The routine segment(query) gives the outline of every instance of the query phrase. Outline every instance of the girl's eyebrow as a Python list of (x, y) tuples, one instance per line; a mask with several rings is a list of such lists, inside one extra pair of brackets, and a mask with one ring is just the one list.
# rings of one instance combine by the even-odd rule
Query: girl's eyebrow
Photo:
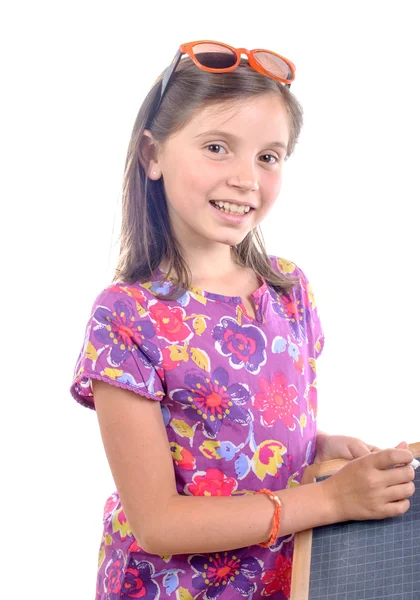
[[(210, 130), (199, 134), (194, 137), (194, 139), (210, 136), (219, 137), (230, 139), (235, 142), (240, 142), (241, 138), (232, 133), (227, 132), (222, 130)], [(287, 146), (284, 142), (280, 141), (275, 141), (266, 145), (272, 147), (276, 146), (281, 148), (287, 151)]]

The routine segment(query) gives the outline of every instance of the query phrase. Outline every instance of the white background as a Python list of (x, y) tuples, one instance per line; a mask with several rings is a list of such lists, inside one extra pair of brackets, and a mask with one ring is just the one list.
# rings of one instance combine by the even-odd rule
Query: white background
[(298, 2), (267, 1), (240, 5), (236, 2), (88, 2), (16, 2), (0, 15), (3, 90), (1, 96), (2, 191), (1, 195), (2, 319), (2, 544), (7, 566), (0, 585), (5, 598), (41, 598), (45, 600), (93, 600), (103, 504), (114, 488), (102, 445), (95, 413), (76, 404), (68, 391), (92, 303), (98, 293), (111, 279), (116, 261), (122, 173), (130, 132), (140, 104), (158, 74), (170, 63), (180, 43), (200, 39), (213, 39), (248, 48), (269, 48), (292, 59), (298, 70), (292, 90), (304, 107), (305, 121), (299, 145), (286, 166), (282, 194), (264, 229), (268, 251), (298, 263), (312, 283), (326, 337), (325, 351), (319, 362), (319, 426), (329, 432), (354, 435), (383, 447), (419, 440), (419, 240), (418, 236), (420, 104), (417, 2), (404, 1)]

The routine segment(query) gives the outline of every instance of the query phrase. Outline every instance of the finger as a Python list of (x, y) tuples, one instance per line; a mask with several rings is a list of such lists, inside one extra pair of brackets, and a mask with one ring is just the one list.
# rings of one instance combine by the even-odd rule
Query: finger
[(351, 454), (351, 458), (359, 458), (365, 455), (370, 453), (370, 447), (366, 444), (360, 440), (356, 439), (349, 443), (348, 448), (348, 449)]
[(409, 482), (398, 485), (388, 487), (385, 494), (385, 498), (387, 502), (393, 502), (411, 498), (411, 497), (415, 492), (415, 486), (413, 482)]
[(412, 466), (408, 465), (403, 466), (391, 468), (384, 471), (383, 474), (385, 485), (389, 486), (393, 486), (413, 481), (415, 478), (415, 471)]
[(410, 450), (401, 448), (391, 448), (372, 454), (368, 457), (373, 461), (373, 466), (379, 469), (387, 469), (398, 465), (407, 464), (411, 462), (413, 458), (413, 454)]
[(407, 442), (403, 441), (404, 442), (400, 442), (396, 447), (397, 448), (403, 448), (408, 449), (409, 447)]
[(392, 517), (401, 516), (409, 510), (410, 506), (410, 500), (404, 499), (386, 504), (384, 510), (384, 518), (388, 518)]
[(378, 452), (384, 449), (373, 445), (371, 445), (367, 444), (367, 446), (372, 454), (374, 452)]

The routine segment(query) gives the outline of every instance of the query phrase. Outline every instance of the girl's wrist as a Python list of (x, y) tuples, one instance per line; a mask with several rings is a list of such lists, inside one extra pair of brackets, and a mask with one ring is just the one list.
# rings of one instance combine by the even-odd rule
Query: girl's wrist
[(328, 480), (307, 484), (276, 491), (276, 495), (280, 498), (282, 506), (282, 510), (279, 535), (283, 536), (320, 526), (328, 525), (339, 520), (338, 516), (339, 498), (336, 492), (335, 486), (331, 486), (325, 485)]
[(269, 547), (274, 544), (279, 536), (280, 523), (281, 513), (281, 502), (279, 496), (274, 492), (270, 490), (266, 489), (260, 489), (256, 494), (265, 494), (274, 504), (274, 510), (271, 527), (270, 534), (267, 540), (259, 543), (260, 546), (265, 547)]
[(346, 519), (342, 513), (342, 499), (338, 490), (337, 489), (335, 480), (331, 477), (328, 478), (316, 484), (320, 486), (321, 494), (322, 492), (323, 503), (326, 509), (330, 523), (338, 523)]

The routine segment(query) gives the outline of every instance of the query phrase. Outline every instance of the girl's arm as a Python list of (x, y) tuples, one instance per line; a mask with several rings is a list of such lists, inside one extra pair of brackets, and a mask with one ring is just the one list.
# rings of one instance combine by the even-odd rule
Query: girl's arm
[[(218, 552), (249, 546), (269, 539), (275, 503), (264, 495), (252, 495), (229, 497), (198, 497), (184, 496), (177, 493), (173, 463), (159, 402), (140, 397), (136, 394), (100, 381), (94, 381), (94, 398), (101, 433), (108, 460), (127, 520), (139, 545), (148, 552), (159, 555)], [(276, 492), (282, 503), (280, 535), (285, 535), (308, 528), (341, 520), (364, 518), (381, 518), (405, 512), (410, 504), (406, 498), (412, 495), (414, 470), (409, 466), (388, 470), (388, 466), (411, 462), (411, 451), (395, 449), (365, 456), (350, 463), (334, 476), (324, 482), (297, 487)]]

